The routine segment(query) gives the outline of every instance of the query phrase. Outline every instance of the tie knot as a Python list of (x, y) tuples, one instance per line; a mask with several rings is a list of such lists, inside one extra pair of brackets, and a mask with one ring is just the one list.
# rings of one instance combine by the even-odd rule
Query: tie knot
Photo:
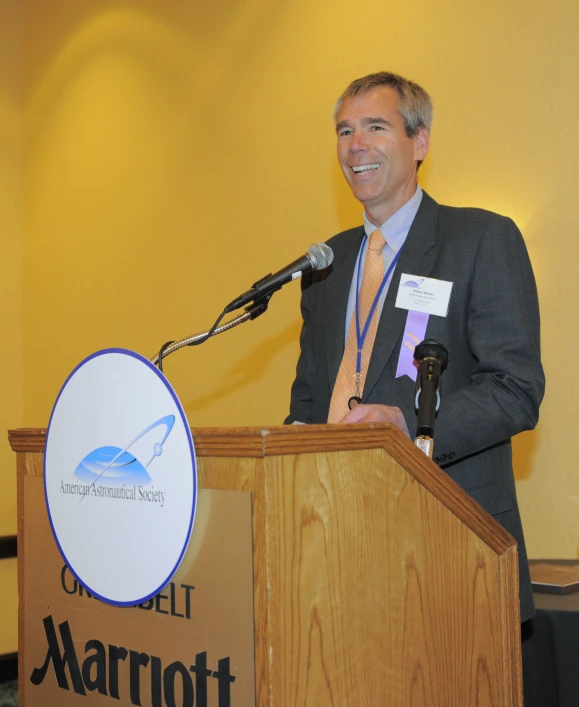
[(386, 244), (386, 241), (380, 229), (377, 229), (371, 233), (369, 238), (369, 242), (368, 249), (377, 252), (381, 252)]

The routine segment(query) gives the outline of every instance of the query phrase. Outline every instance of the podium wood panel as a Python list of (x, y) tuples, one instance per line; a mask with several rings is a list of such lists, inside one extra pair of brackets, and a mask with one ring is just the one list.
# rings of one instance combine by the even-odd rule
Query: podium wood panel
[[(306, 707), (379, 705), (386, 707), (522, 707), (516, 542), (440, 469), (393, 427), (371, 424), (350, 426), (330, 425), (263, 429), (193, 429), (201, 488), (248, 491), (253, 494), (254, 590), (257, 705), (261, 707)], [(26, 563), (21, 480), (23, 475), (42, 475), (44, 430), (19, 430), (9, 433), (11, 447), (18, 452), (19, 498), (19, 563)], [(20, 613), (21, 637), (25, 615)]]

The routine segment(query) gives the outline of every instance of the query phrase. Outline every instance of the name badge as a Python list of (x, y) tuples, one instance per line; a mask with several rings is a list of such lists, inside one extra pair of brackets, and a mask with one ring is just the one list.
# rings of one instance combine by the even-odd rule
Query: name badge
[(445, 317), (447, 314), (453, 283), (446, 281), (402, 273), (395, 306), (399, 308)]

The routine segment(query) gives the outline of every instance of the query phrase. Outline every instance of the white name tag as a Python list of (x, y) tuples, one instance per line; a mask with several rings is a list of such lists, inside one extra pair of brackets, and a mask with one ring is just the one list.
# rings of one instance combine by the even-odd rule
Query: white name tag
[(431, 278), (426, 278), (409, 274), (402, 273), (395, 306), (399, 308), (421, 312), (446, 317), (453, 283)]

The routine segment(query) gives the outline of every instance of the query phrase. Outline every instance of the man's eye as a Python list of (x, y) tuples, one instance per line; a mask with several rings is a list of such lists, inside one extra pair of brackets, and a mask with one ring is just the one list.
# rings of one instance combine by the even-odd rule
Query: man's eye
[(344, 129), (339, 132), (339, 137), (351, 135), (350, 134), (353, 132), (349, 129)]
[(384, 129), (383, 126), (379, 125), (374, 125), (370, 127), (370, 130), (379, 131), (377, 130), (382, 130)]

